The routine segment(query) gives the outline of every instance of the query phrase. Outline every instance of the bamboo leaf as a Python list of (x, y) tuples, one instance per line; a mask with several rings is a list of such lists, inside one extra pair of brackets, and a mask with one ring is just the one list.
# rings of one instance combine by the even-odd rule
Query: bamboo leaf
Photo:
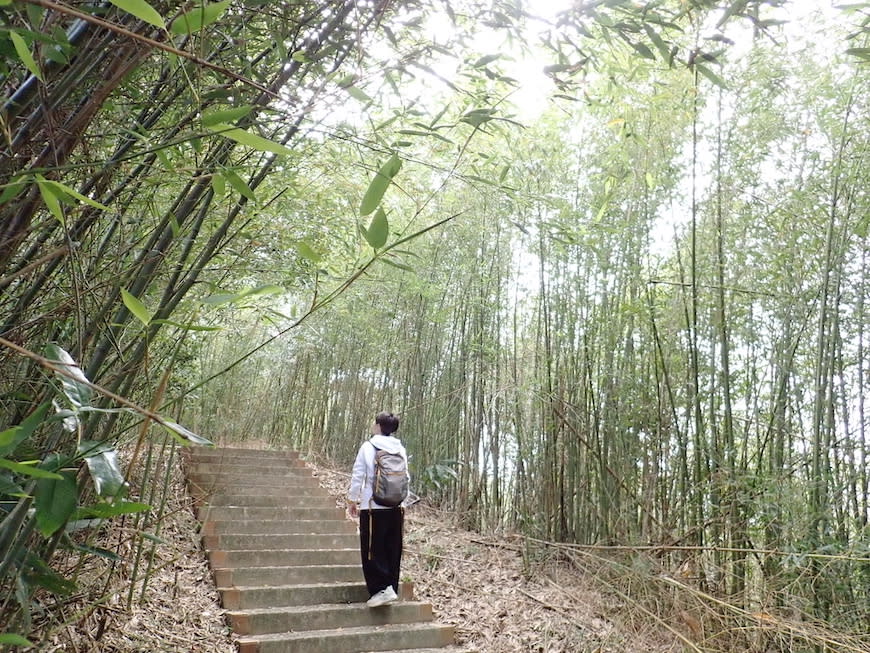
[(152, 320), (151, 324), (164, 324), (176, 327), (181, 329), (193, 331), (201, 331), (205, 332), (222, 330), (222, 327), (216, 326), (211, 326), (188, 324), (181, 323), (166, 319), (157, 319)]
[(117, 453), (111, 446), (106, 443), (85, 440), (79, 443), (77, 453), (83, 457), (91, 476), (95, 490), (99, 496), (109, 498), (119, 497), (126, 493), (128, 487), (118, 461)]
[(170, 30), (173, 33), (179, 35), (196, 32), (218, 20), (231, 3), (231, 0), (225, 0), (220, 2), (197, 6), (180, 16), (171, 23)]
[(214, 194), (218, 198), (223, 198), (226, 193), (226, 182), (227, 180), (225, 176), (219, 173), (214, 173), (211, 178), (211, 182)]
[(65, 578), (49, 567), (46, 562), (32, 553), (29, 553), (23, 566), (21, 577), (23, 582), (27, 585), (36, 585), (45, 589), (54, 594), (62, 596), (66, 596), (72, 593), (76, 588), (76, 584), (72, 581)]
[(98, 529), (105, 523), (105, 519), (89, 519), (79, 520), (71, 519), (64, 525), (64, 533), (71, 533), (91, 529)]
[(416, 274), (416, 270), (412, 267), (406, 264), (387, 258), (382, 258), (379, 260), (383, 263), (404, 271), (407, 272)]
[(110, 209), (101, 203), (80, 193), (74, 189), (60, 182), (52, 180), (48, 180), (37, 174), (39, 180), (53, 189), (59, 192), (59, 196), (67, 195), (93, 207), (106, 211)]
[(25, 180), (21, 178), (14, 179), (16, 180), (11, 181), (4, 185), (0, 185), (0, 188), (4, 188), (0, 194), (0, 206), (10, 201), (15, 198), (22, 188), (26, 186)]
[(151, 321), (152, 316), (142, 302), (137, 298), (126, 290), (121, 287), (121, 293), (123, 302), (129, 311), (147, 327)]
[(49, 211), (54, 215), (61, 225), (65, 224), (64, 216), (60, 204), (59, 198), (55, 191), (48, 185), (44, 179), (37, 175), (37, 182), (40, 193)]
[(20, 463), (3, 458), (0, 458), (0, 467), (12, 471), (21, 475), (39, 479), (59, 479), (64, 478), (59, 474), (32, 466), (39, 462), (35, 461), (25, 463)]
[(92, 392), (87, 379), (79, 366), (72, 358), (70, 354), (57, 345), (51, 344), (46, 347), (47, 356), (70, 375), (56, 374), (60, 379), (63, 391), (73, 405), (77, 407), (90, 406)]
[(283, 294), (286, 290), (284, 287), (272, 284), (266, 284), (246, 290), (241, 293), (244, 297), (252, 297), (259, 296)]
[(39, 406), (34, 412), (18, 425), (10, 428), (0, 433), (0, 456), (4, 456), (12, 452), (22, 442), (27, 439), (42, 422), (51, 403), (47, 402)]
[(258, 135), (251, 133), (240, 128), (233, 127), (224, 123), (216, 123), (207, 127), (213, 132), (238, 143), (259, 151), (263, 151), (283, 155), (289, 155), (293, 153), (291, 149), (274, 141), (270, 140)]
[[(100, 547), (96, 547), (83, 544), (79, 544), (68, 538), (68, 540), (65, 544), (71, 549), (80, 552), (114, 561), (122, 561), (122, 557), (109, 550)], [(68, 532), (73, 532), (68, 529), (64, 529)], [(74, 523), (68, 521), (68, 525)]]
[(387, 162), (379, 169), (366, 192), (360, 206), (360, 216), (366, 216), (373, 212), (380, 202), (390, 183), (401, 168), (402, 162), (397, 154), (393, 154)]
[(298, 253), (304, 258), (318, 265), (322, 260), (322, 258), (311, 246), (304, 242), (300, 241), (295, 244)]
[(697, 63), (695, 66), (697, 70), (715, 85), (723, 89), (728, 90), (728, 85), (724, 80), (707, 67)]
[(201, 120), (203, 125), (207, 127), (213, 126), (222, 123), (230, 123), (248, 115), (253, 109), (253, 105), (245, 105), (243, 106), (203, 113)]
[(494, 118), (495, 110), (486, 108), (484, 109), (476, 109), (469, 111), (460, 118), (460, 121), (471, 125), (476, 128), (477, 128)]
[(198, 435), (174, 422), (166, 420), (161, 425), (168, 430), (172, 436), (183, 445), (193, 445), (214, 446), (211, 441)]
[(727, 7), (721, 18), (717, 24), (717, 28), (722, 27), (732, 16), (739, 14), (745, 10), (748, 4), (748, 0), (737, 0)]
[(237, 301), (242, 298), (238, 294), (223, 293), (219, 294), (211, 295), (201, 300), (203, 304), (214, 305), (220, 305), (230, 303)]
[(388, 237), (389, 223), (383, 208), (379, 208), (374, 216), (368, 229), (364, 231), (364, 235), (368, 243), (373, 249), (377, 250), (385, 245)]
[(15, 482), (10, 474), (4, 472), (0, 474), (0, 496), (15, 496), (23, 494), (23, 488)]
[(127, 514), (133, 514), (150, 511), (152, 506), (144, 503), (136, 502), (119, 501), (114, 503), (102, 503), (91, 506), (81, 507), (75, 512), (74, 519), (81, 520), (95, 518), (104, 519)]
[(845, 51), (848, 55), (859, 57), (859, 58), (870, 61), (870, 48), (862, 48), (850, 48)]
[(644, 28), (648, 36), (659, 51), (663, 59), (667, 60), (669, 56), (669, 49), (666, 43), (661, 37), (648, 23), (644, 23)]
[(401, 129), (397, 132), (404, 135), (416, 136), (433, 137), (444, 142), (449, 144), (453, 144), (453, 141), (441, 135), (434, 131), (429, 131), (406, 129)]
[(479, 68), (495, 61), (501, 57), (501, 54), (492, 54), (490, 55), (482, 56), (474, 63), (472, 65), (473, 68)]
[(139, 534), (145, 539), (147, 539), (160, 545), (166, 545), (167, 541), (154, 534), (142, 531), (139, 531)]
[(9, 31), (9, 36), (13, 44), (13, 46), (19, 58), (28, 70), (41, 81), (43, 81), (43, 77), (41, 72), (32, 55), (28, 46), (22, 37), (16, 31)]
[(345, 89), (349, 95), (360, 102), (364, 104), (368, 104), (372, 102), (372, 98), (359, 88), (355, 86), (349, 86)]
[(34, 503), (37, 528), (44, 537), (49, 537), (62, 527), (75, 511), (77, 500), (77, 489), (75, 481), (62, 475), (60, 479), (50, 478), (42, 478), (38, 480)]
[(71, 410), (62, 408), (56, 400), (52, 400), (52, 404), (56, 412), (53, 418), (62, 420), (62, 427), (66, 430), (72, 433), (77, 431), (80, 423), (77, 410)]
[(634, 50), (644, 58), (652, 60), (655, 60), (655, 56), (648, 46), (640, 42), (632, 42), (631, 44)]
[(181, 232), (181, 228), (179, 224), (176, 216), (174, 213), (170, 213), (169, 217), (170, 223), (170, 227), (174, 238), (178, 238)]
[(0, 644), (5, 644), (19, 646), (34, 647), (35, 645), (27, 639), (20, 635), (13, 633), (0, 633)]
[(274, 294), (280, 294), (286, 291), (283, 287), (269, 284), (252, 288), (246, 289), (234, 294), (226, 293), (209, 296), (202, 300), (203, 304), (218, 305), (229, 303), (234, 303), (250, 297)]
[(148, 23), (162, 29), (166, 28), (165, 22), (158, 12), (149, 4), (143, 0), (108, 0), (114, 5), (120, 9), (135, 16)]
[(253, 191), (244, 180), (240, 177), (232, 170), (226, 169), (223, 173), (228, 183), (241, 195), (254, 202), (258, 201)]

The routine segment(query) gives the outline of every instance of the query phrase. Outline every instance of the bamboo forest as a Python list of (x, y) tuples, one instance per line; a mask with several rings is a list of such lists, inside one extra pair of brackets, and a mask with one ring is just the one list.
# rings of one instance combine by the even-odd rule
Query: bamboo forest
[(542, 557), (595, 553), (598, 575), (634, 617), (679, 633), (672, 651), (870, 652), (870, 88), (870, 3), (857, 0), (187, 0), (0, 0), (0, 642), (0, 650), (74, 650), (83, 622), (111, 631), (116, 614), (141, 601), (169, 513), (170, 476), (186, 449), (222, 442), (293, 450), (348, 471), (374, 415), (383, 408), (400, 415), (414, 493), (458, 528), (515, 543), (530, 571)]

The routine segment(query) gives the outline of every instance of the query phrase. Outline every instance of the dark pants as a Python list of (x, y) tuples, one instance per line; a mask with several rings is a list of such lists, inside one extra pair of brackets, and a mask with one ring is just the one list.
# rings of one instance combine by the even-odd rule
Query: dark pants
[(404, 512), (403, 507), (378, 510), (360, 510), (360, 546), (363, 572), (369, 594), (373, 595), (391, 585), (398, 594), (402, 549)]

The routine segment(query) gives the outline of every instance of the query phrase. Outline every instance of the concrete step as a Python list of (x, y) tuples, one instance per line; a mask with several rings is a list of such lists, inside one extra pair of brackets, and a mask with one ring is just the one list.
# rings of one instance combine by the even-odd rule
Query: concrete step
[(258, 459), (267, 458), (296, 460), (301, 458), (298, 451), (290, 450), (254, 449), (227, 447), (194, 447), (182, 449), (182, 455), (189, 459), (215, 458), (230, 458), (234, 457), (243, 458), (253, 458)]
[(188, 474), (210, 473), (249, 474), (253, 472), (261, 472), (265, 474), (279, 474), (290, 473), (298, 475), (313, 476), (312, 471), (308, 468), (290, 463), (266, 464), (211, 462), (190, 462), (185, 469)]
[(310, 486), (319, 487), (319, 480), (310, 475), (302, 475), (290, 473), (278, 474), (259, 474), (249, 473), (243, 474), (237, 473), (203, 472), (201, 473), (193, 473), (188, 475), (188, 482), (204, 487), (217, 484), (225, 486), (258, 486), (282, 487), (291, 486)]
[(224, 569), (323, 564), (335, 564), (339, 565), (350, 564), (360, 565), (360, 551), (358, 546), (354, 548), (328, 549), (289, 549), (212, 551), (209, 555), (210, 566), (214, 569)]
[(257, 486), (251, 485), (242, 485), (211, 488), (188, 483), (188, 491), (197, 498), (220, 495), (231, 496), (263, 496), (291, 498), (298, 495), (322, 498), (327, 496), (326, 491), (319, 487), (288, 487), (284, 485), (261, 485)]
[[(190, 484), (187, 491), (201, 504), (210, 502), (210, 497), (217, 496), (229, 497), (234, 496), (242, 497), (255, 496), (280, 497), (294, 505), (303, 505), (307, 503), (306, 499), (316, 499), (316, 505), (323, 505), (330, 502), (322, 501), (328, 496), (322, 488), (311, 486), (284, 486), (280, 487), (260, 486), (251, 486), (239, 488), (223, 485), (202, 486)], [(331, 499), (331, 506), (335, 507), (337, 503), (335, 499)]]
[(227, 483), (223, 481), (216, 481), (203, 481), (195, 482), (191, 480), (188, 484), (188, 491), (193, 497), (207, 500), (209, 496), (222, 495), (251, 496), (277, 496), (292, 499), (307, 497), (325, 497), (325, 491), (315, 484), (281, 483), (276, 483), (268, 485), (255, 483), (243, 484), (237, 481)]
[(188, 483), (188, 490), (195, 497), (204, 497), (219, 494), (227, 495), (236, 494), (240, 496), (276, 496), (291, 497), (322, 496), (326, 494), (325, 490), (314, 483), (304, 483), (271, 481), (249, 482), (233, 479), (229, 481), (220, 479), (191, 479)]
[(400, 602), (372, 610), (364, 604), (368, 597), (360, 565), (359, 538), (356, 523), (346, 518), (344, 508), (319, 485), (319, 480), (294, 453), (237, 449), (198, 449), (184, 454), (184, 466), (198, 519), (202, 522), (201, 533), (213, 575), (231, 626), (239, 637), (237, 644), (239, 653), (356, 653), (362, 651), (425, 652), (453, 644), (453, 628), (432, 624), (431, 605), (414, 602), (412, 585), (400, 586)]
[[(288, 484), (284, 483), (280, 484), (258, 485), (244, 483), (232, 486), (222, 483), (220, 488), (212, 488), (202, 484), (194, 484), (188, 481), (188, 487), (190, 491), (198, 492), (198, 496), (206, 492), (211, 495), (224, 494), (238, 496), (291, 496), (288, 492)], [(315, 496), (322, 496), (326, 494), (325, 490), (317, 486), (311, 486), (318, 490)], [(309, 488), (305, 488), (307, 493)]]
[(360, 582), (364, 580), (359, 561), (355, 564), (343, 565), (323, 565), (268, 567), (258, 567), (227, 569), (215, 569), (213, 573), (216, 585), (220, 587), (260, 587), (294, 585), (304, 585), (339, 582)]
[(235, 534), (203, 536), (202, 541), (206, 551), (229, 550), (296, 549), (321, 549), (352, 548), (359, 545), (359, 536), (352, 533), (338, 533), (336, 534), (312, 534), (236, 535)]
[(452, 643), (454, 630), (450, 627), (426, 623), (424, 624), (403, 624), (376, 626), (368, 626), (331, 630), (323, 630), (289, 633), (281, 633), (242, 637), (238, 641), (239, 653), (356, 653), (360, 651), (385, 651), (398, 648), (421, 647), (440, 647)]
[[(282, 507), (254, 506), (217, 506), (205, 505), (200, 507), (197, 516), (201, 521), (226, 521), (233, 520), (237, 521), (254, 520), (284, 520), (288, 521), (300, 519), (316, 519), (320, 514), (330, 518), (335, 514), (335, 506), (325, 508), (317, 507), (308, 507), (303, 500), (301, 507), (287, 506)], [(351, 525), (356, 523), (345, 518), (346, 523)]]
[[(254, 586), (222, 587), (217, 588), (220, 593), (223, 607), (231, 611), (324, 604), (362, 604), (370, 598), (364, 582), (342, 582), (258, 587)], [(399, 592), (400, 602), (414, 600), (413, 585), (400, 584)]]
[(240, 635), (253, 635), (294, 631), (316, 630), (402, 623), (428, 622), (433, 619), (431, 605), (418, 602), (398, 602), (379, 609), (368, 608), (364, 603), (346, 604), (325, 604), (228, 612), (227, 617), (234, 631)]
[(223, 607), (228, 610), (246, 610), (262, 608), (272, 608), (330, 603), (364, 603), (370, 597), (362, 580), (357, 582), (327, 583), (300, 585), (291, 585), (259, 587), (253, 586), (217, 587), (221, 594)]
[[(299, 505), (298, 497), (289, 496), (284, 492), (274, 495), (246, 494), (232, 494), (224, 492), (212, 494), (203, 494), (197, 498), (197, 503), (201, 506), (207, 505), (213, 507), (247, 506), (254, 507), (292, 508)], [(336, 501), (330, 497), (320, 496), (310, 496), (305, 498), (304, 503), (305, 509), (318, 509), (322, 510), (337, 509), (344, 513), (344, 507), (339, 508)]]
[(356, 525), (340, 516), (326, 516), (322, 519), (301, 519), (255, 520), (211, 520), (203, 523), (201, 531), (203, 535), (243, 534), (261, 534), (322, 533), (332, 534), (345, 532), (356, 533), (357, 529)]
[[(231, 509), (242, 508), (252, 508), (260, 510), (271, 510), (283, 520), (295, 520), (342, 521), (352, 525), (356, 523), (346, 518), (346, 509), (338, 507), (334, 504), (326, 506), (300, 506), (291, 499), (287, 503), (272, 505), (252, 505), (238, 504), (216, 505), (210, 502), (199, 507), (204, 516), (211, 517), (210, 521), (228, 521), (222, 515), (223, 510), (231, 510), (223, 515), (235, 517)], [(247, 521), (243, 519), (234, 521)]]

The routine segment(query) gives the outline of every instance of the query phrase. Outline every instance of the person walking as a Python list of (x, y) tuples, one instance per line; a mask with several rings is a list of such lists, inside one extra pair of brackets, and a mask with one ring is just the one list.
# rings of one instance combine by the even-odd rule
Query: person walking
[(367, 602), (368, 607), (377, 607), (395, 602), (398, 598), (399, 580), (403, 541), (404, 508), (400, 505), (380, 505), (372, 495), (375, 488), (379, 452), (384, 452), (404, 467), (404, 480), (405, 495), (410, 481), (406, 451), (400, 440), (394, 435), (399, 426), (399, 419), (391, 413), (379, 412), (371, 429), (372, 437), (360, 446), (353, 468), (348, 496), (348, 512), (353, 519), (359, 518), (360, 548), (363, 573), (370, 598)]

